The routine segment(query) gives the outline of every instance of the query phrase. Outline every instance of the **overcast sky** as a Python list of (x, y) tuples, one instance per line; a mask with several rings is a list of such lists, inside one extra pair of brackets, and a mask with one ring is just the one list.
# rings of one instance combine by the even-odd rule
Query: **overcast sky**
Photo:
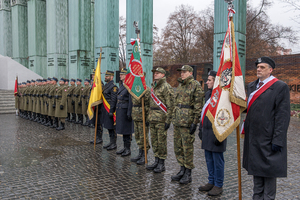
[[(200, 11), (210, 7), (213, 9), (213, 0), (184, 0), (186, 1), (178, 0), (153, 0), (153, 22), (159, 29), (159, 34), (165, 26), (169, 17), (170, 13), (174, 12), (179, 5), (183, 4), (193, 6), (195, 11)], [(272, 7), (268, 8), (267, 13), (270, 19), (273, 24), (278, 24), (286, 26), (291, 26), (295, 31), (300, 32), (300, 25), (293, 21), (292, 18), (295, 18), (295, 16), (300, 14), (300, 11), (297, 13), (280, 0), (273, 0), (273, 4)], [(293, 53), (300, 53), (300, 47), (298, 44), (294, 45), (289, 44), (285, 41), (282, 41), (282, 46), (285, 48), (291, 48)], [(126, 0), (120, 0), (120, 16), (126, 17)], [(249, 3), (255, 7), (259, 6), (260, 0), (249, 0)], [(300, 38), (300, 34), (298, 34), (299, 40)]]

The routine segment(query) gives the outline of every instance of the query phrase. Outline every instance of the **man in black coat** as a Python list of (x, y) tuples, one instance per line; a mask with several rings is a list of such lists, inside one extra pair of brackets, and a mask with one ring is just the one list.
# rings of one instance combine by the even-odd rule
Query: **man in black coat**
[(107, 70), (105, 74), (105, 81), (106, 83), (103, 89), (103, 95), (110, 107), (108, 110), (108, 105), (106, 105), (104, 101), (103, 103), (102, 110), (102, 117), (103, 127), (107, 129), (108, 129), (110, 140), (110, 142), (106, 145), (102, 147), (108, 150), (112, 150), (117, 148), (116, 141), (117, 136), (115, 131), (114, 114), (116, 108), (117, 98), (118, 87), (115, 85), (113, 80), (114, 76), (114, 72), (109, 70)]
[(199, 191), (208, 191), (208, 195), (213, 196), (217, 196), (223, 192), (222, 188), (224, 179), (224, 158), (223, 154), (226, 150), (227, 138), (223, 142), (219, 142), (216, 138), (213, 131), (211, 122), (206, 115), (207, 108), (209, 104), (215, 79), (217, 73), (212, 70), (208, 74), (208, 79), (206, 83), (208, 87), (208, 91), (205, 94), (205, 104), (202, 110), (200, 123), (199, 130), (199, 136), (201, 141), (202, 139), (202, 144), (201, 148), (205, 150), (205, 157), (207, 166), (208, 174), (208, 184), (199, 187)]
[(276, 191), (276, 177), (287, 177), (287, 130), (289, 125), (290, 115), (290, 101), (289, 88), (287, 84), (279, 80), (273, 76), (271, 74), (275, 67), (275, 63), (270, 57), (260, 57), (255, 63), (257, 67), (257, 80), (248, 84), (247, 91), (248, 99), (247, 110), (247, 114), (244, 125), (244, 129), (245, 137), (244, 144), (243, 167), (247, 170), (249, 175), (253, 175), (254, 186), (253, 191), (253, 199), (275, 199)]
[(120, 82), (119, 89), (117, 95), (116, 116), (116, 133), (118, 134), (122, 134), (123, 136), (124, 148), (123, 148), (115, 153), (117, 154), (121, 154), (121, 156), (127, 156), (131, 154), (130, 145), (131, 147), (131, 136), (133, 132), (133, 123), (131, 115), (132, 111), (132, 103), (131, 96), (127, 89), (124, 87), (123, 83), (125, 79), (127, 71), (126, 69), (122, 69), (120, 72)]

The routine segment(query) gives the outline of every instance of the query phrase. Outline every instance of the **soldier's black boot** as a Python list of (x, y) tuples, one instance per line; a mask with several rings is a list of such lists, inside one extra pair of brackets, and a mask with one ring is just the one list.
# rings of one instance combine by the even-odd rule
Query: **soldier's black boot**
[(45, 127), (48, 122), (48, 116), (45, 115), (44, 121), (43, 121), (42, 125), (45, 125)]
[(54, 123), (55, 125), (55, 119), (52, 120), (51, 118), (51, 123), (50, 128), (55, 128)]
[(123, 144), (125, 145), (125, 149), (123, 153), (121, 155), (122, 157), (131, 155), (131, 151), (130, 146), (131, 148), (131, 143), (129, 142), (125, 143), (127, 144)]
[(64, 126), (65, 124), (61, 122), (59, 127), (56, 128), (56, 130), (64, 130), (66, 128)]
[(44, 119), (44, 115), (40, 115), (40, 119), (39, 119), (38, 123), (42, 123), (43, 119)]
[(73, 116), (72, 117), (71, 122), (74, 123), (76, 122), (76, 114), (75, 113), (71, 113), (69, 114)]
[(79, 114), (78, 117), (78, 121), (75, 122), (75, 124), (82, 124), (82, 121), (83, 115)]
[(69, 121), (70, 121), (70, 113), (67, 113), (67, 118), (64, 120)]
[(32, 115), (30, 119), (30, 121), (33, 121), (35, 118), (35, 113), (32, 113)]
[(86, 115), (85, 114), (86, 122), (81, 125), (85, 126), (88, 126), (89, 124), (88, 116)]
[[(99, 144), (103, 142), (102, 137), (102, 132), (98, 131), (97, 131), (96, 140), (96, 144)], [(90, 143), (93, 144), (94, 144), (94, 140), (91, 140)]]
[(121, 154), (125, 151), (126, 147), (125, 146), (126, 145), (124, 141), (124, 146), (121, 150), (120, 150), (115, 153), (119, 155)]
[(34, 120), (34, 122), (37, 122), (39, 119), (39, 114), (37, 112), (36, 117)]
[(26, 112), (25, 110), (25, 115), (24, 119), (29, 119), (28, 116), (27, 110)]
[(142, 151), (142, 156), (136, 163), (139, 165), (144, 165), (145, 163), (145, 153), (143, 149)]
[(181, 166), (181, 168), (179, 172), (178, 171), (177, 175), (175, 175), (171, 176), (171, 180), (174, 181), (180, 181), (183, 176), (185, 172), (185, 167), (183, 166)]
[(117, 148), (116, 139), (116, 138), (114, 135), (112, 139), (112, 144), (108, 147), (105, 149), (109, 150), (113, 150)]
[(157, 166), (153, 171), (156, 173), (160, 173), (164, 171), (165, 171), (165, 167), (164, 162), (166, 160), (162, 159), (159, 159), (158, 165)]
[(58, 126), (58, 118), (56, 116), (55, 118), (53, 126), (55, 126), (52, 128), (57, 128)]
[(149, 165), (147, 165), (146, 169), (150, 170), (154, 170), (157, 166), (160, 159), (157, 157), (155, 157), (155, 160), (153, 164)]
[(110, 138), (110, 142), (107, 144), (102, 147), (104, 148), (108, 148), (112, 143), (113, 138), (111, 136)]
[(183, 176), (180, 180), (180, 184), (187, 184), (191, 182), (192, 180), (191, 173), (191, 169), (186, 168), (185, 171), (184, 175)]
[(52, 126), (53, 125), (52, 120), (50, 116), (48, 116), (48, 123), (44, 125), (47, 126)]
[(131, 162), (136, 162), (141, 159), (141, 158), (144, 153), (145, 152), (141, 149), (139, 149), (139, 152), (137, 156), (133, 158), (131, 158)]

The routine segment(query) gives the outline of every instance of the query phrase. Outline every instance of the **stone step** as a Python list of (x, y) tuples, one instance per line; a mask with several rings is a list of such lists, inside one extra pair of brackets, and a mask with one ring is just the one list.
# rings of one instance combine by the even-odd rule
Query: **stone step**
[(8, 102), (6, 101), (0, 101), (0, 108), (2, 106), (6, 106), (15, 105), (15, 102), (13, 101), (14, 102), (10, 101)]
[(14, 110), (10, 110), (4, 111), (0, 110), (0, 114), (9, 114), (16, 113), (16, 111)]
[(15, 110), (15, 106), (14, 105), (12, 106), (0, 106), (0, 110)]

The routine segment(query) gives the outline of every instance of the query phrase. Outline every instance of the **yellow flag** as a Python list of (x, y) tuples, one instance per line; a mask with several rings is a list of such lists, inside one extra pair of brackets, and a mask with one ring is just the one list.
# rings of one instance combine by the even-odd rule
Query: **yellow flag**
[(94, 114), (94, 107), (102, 103), (103, 101), (102, 94), (102, 90), (101, 73), (100, 65), (101, 67), (101, 58), (102, 54), (100, 51), (100, 56), (98, 60), (96, 69), (95, 74), (93, 81), (91, 93), (89, 101), (87, 113), (89, 117), (90, 121), (93, 118)]

